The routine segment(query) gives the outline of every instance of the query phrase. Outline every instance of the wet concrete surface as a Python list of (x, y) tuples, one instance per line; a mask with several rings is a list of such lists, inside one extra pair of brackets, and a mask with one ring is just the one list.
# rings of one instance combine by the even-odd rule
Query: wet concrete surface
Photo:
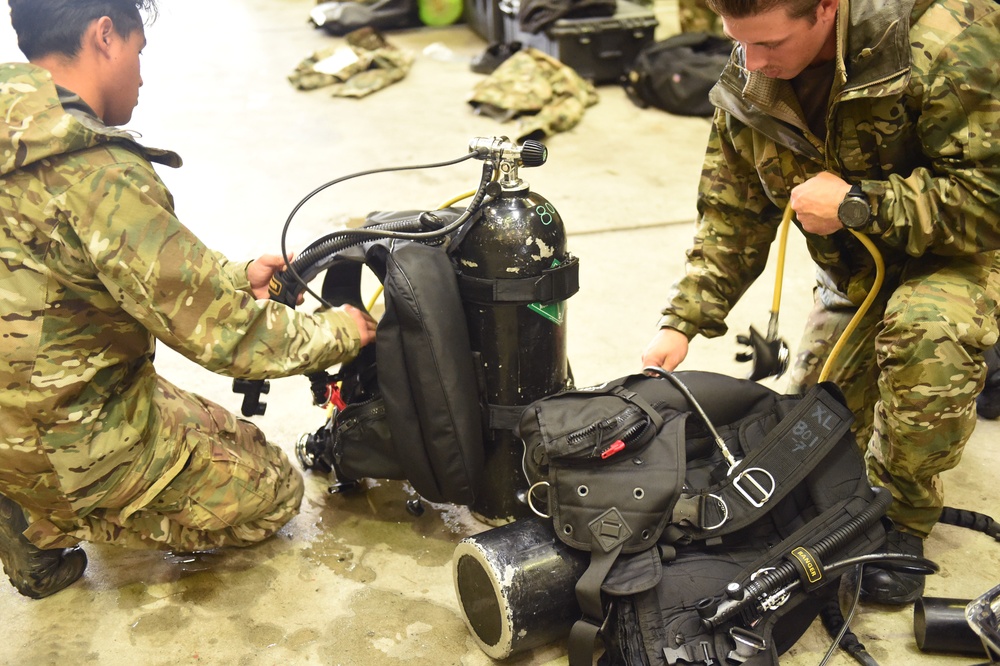
[[(425, 504), (423, 516), (413, 516), (405, 506), (416, 495), (405, 482), (369, 481), (364, 493), (330, 496), (326, 476), (309, 473), (302, 513), (272, 539), (254, 548), (192, 555), (128, 551), (92, 544), (85, 546), (91, 562), (83, 580), (47, 600), (31, 601), (0, 585), (0, 664), (200, 664), (254, 666), (296, 664), (475, 666), (495, 663), (478, 648), (463, 621), (452, 583), (452, 554), (460, 539), (487, 529), (464, 507)], [(160, 19), (149, 29), (140, 106), (130, 126), (141, 131), (147, 144), (179, 150), (187, 164), (180, 171), (160, 170), (175, 196), (180, 217), (210, 245), (234, 258), (277, 251), (282, 223), (301, 197), (327, 180), (363, 169), (439, 161), (461, 156), (472, 137), (510, 134), (513, 128), (473, 114), (464, 101), (478, 78), (467, 64), (486, 44), (465, 26), (389, 32), (389, 40), (418, 54), (413, 69), (405, 80), (364, 100), (333, 99), (325, 91), (295, 92), (284, 78), (302, 58), (337, 41), (307, 26), (308, 0), (164, 0)], [(548, 139), (549, 163), (523, 176), (558, 208), (567, 227), (570, 251), (581, 259), (581, 291), (569, 301), (567, 319), (570, 360), (579, 386), (634, 373), (670, 284), (683, 268), (708, 121), (637, 109), (617, 86), (600, 86), (600, 101), (575, 129)], [(375, 210), (428, 209), (476, 185), (478, 165), (352, 180), (307, 206), (291, 225), (289, 248), (298, 248), (348, 219)], [(1000, 582), (1000, 545), (980, 534), (945, 526), (934, 529), (926, 551), (943, 569), (928, 580), (928, 595), (971, 599)], [(862, 605), (853, 627), (882, 666), (967, 665), (975, 659), (919, 653), (913, 639), (912, 610)], [(995, 514), (999, 423), (981, 421), (960, 467), (946, 475), (949, 504)], [(772, 266), (733, 312), (729, 336), (694, 342), (685, 367), (742, 376), (749, 370), (734, 361), (736, 333), (766, 328), (774, 281)], [(291, 455), (298, 437), (323, 425), (324, 411), (313, 406), (305, 378), (273, 380), (266, 414), (252, 419)], [(813, 269), (793, 234), (784, 284), (780, 329), (793, 348), (808, 306)], [(159, 350), (157, 365), (168, 379), (237, 411), (240, 401), (225, 378), (204, 371), (167, 349)], [(795, 666), (819, 663), (830, 641), (816, 623), (781, 662)], [(565, 645), (558, 642), (502, 661), (515, 666), (566, 664)], [(661, 36), (676, 29), (676, 5), (667, 0), (657, 5)], [(0, 52), (5, 60), (19, 58), (6, 22), (0, 23)], [(840, 653), (831, 664), (855, 663)], [(766, 383), (782, 391), (781, 379)]]

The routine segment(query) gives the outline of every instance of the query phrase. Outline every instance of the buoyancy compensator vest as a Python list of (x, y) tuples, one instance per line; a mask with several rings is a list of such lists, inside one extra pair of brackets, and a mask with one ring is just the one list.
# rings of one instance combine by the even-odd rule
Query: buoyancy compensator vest
[(633, 375), (592, 388), (569, 391), (532, 403), (517, 429), (525, 444), (525, 472), (532, 485), (528, 497), (537, 514), (551, 518), (555, 534), (566, 547), (590, 552), (590, 565), (576, 583), (575, 596), (584, 617), (570, 631), (570, 664), (592, 664), (595, 636), (602, 636), (606, 650), (600, 664), (645, 665), (704, 664), (771, 664), (799, 638), (834, 592), (846, 559), (875, 551), (885, 540), (882, 519), (892, 498), (868, 485), (864, 464), (849, 429), (853, 418), (834, 384), (821, 384), (803, 396), (780, 395), (756, 383), (711, 373), (679, 372), (656, 377)]

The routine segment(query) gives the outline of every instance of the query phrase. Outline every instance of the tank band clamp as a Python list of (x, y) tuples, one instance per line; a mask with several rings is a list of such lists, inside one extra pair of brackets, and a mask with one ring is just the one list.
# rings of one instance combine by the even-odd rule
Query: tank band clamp
[(485, 278), (475, 277), (461, 273), (457, 274), (460, 293), (463, 301), (485, 304), (526, 304), (538, 302), (548, 304), (566, 300), (579, 290), (579, 262), (576, 257), (568, 256), (559, 265), (543, 271), (540, 275), (517, 278)]

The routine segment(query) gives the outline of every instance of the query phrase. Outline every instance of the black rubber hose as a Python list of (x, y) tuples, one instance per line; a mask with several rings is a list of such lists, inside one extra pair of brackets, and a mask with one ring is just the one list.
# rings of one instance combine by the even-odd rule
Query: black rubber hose
[(820, 617), (824, 627), (832, 638), (836, 638), (839, 633), (843, 631), (843, 635), (837, 645), (863, 666), (879, 666), (878, 662), (869, 654), (854, 632), (844, 626), (846, 622), (838, 598), (833, 598), (820, 609)]
[(985, 533), (1000, 542), (1000, 524), (990, 516), (977, 512), (949, 507), (945, 507), (939, 519), (940, 523), (971, 529)]
[(298, 296), (303, 290), (308, 292), (322, 304), (329, 307), (323, 298), (309, 289), (308, 284), (314, 277), (331, 265), (337, 254), (374, 238), (395, 238), (429, 243), (448, 235), (466, 223), (478, 209), (487, 195), (487, 187), (492, 180), (493, 169), (491, 164), (485, 163), (483, 169), (480, 184), (465, 211), (449, 225), (429, 231), (419, 231), (428, 227), (422, 220), (428, 212), (415, 219), (399, 220), (356, 229), (339, 230), (313, 243), (291, 262), (286, 264), (286, 270), (273, 275), (270, 292), (271, 298), (293, 308), (297, 302)]

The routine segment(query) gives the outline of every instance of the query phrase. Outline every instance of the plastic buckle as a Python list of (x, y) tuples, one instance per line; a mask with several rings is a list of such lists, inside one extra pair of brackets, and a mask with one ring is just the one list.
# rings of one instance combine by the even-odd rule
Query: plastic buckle
[[(737, 475), (733, 481), (734, 486), (752, 506), (759, 508), (763, 507), (772, 496), (776, 488), (776, 483), (772, 475), (762, 468), (757, 467), (744, 470)], [(757, 501), (740, 483), (745, 477), (753, 489), (755, 489), (763, 498)], [(766, 489), (751, 473), (758, 472), (764, 476), (763, 482), (769, 482), (770, 488)]]

